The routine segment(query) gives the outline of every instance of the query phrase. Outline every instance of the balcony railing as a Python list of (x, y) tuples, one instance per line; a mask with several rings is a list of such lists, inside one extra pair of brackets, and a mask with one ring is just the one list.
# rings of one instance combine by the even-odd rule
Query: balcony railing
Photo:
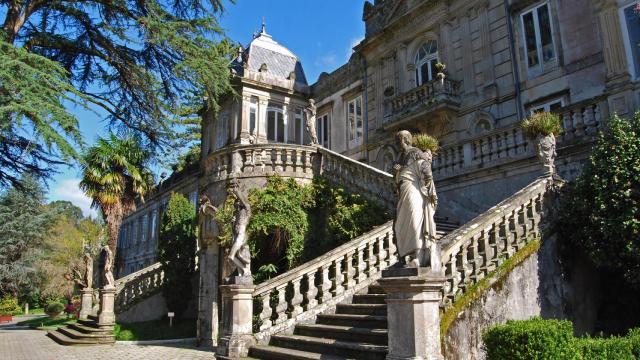
[(388, 100), (384, 104), (384, 122), (387, 123), (394, 121), (399, 117), (410, 112), (417, 112), (431, 108), (435, 108), (439, 105), (452, 105), (457, 107), (459, 104), (459, 99), (461, 84), (459, 81), (444, 79), (444, 81), (436, 80), (431, 81)]

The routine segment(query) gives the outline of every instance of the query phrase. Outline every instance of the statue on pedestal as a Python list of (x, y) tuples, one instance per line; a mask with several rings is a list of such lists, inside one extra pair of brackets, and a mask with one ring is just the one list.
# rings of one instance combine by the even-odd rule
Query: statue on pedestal
[(93, 259), (90, 252), (86, 251), (83, 255), (84, 267), (85, 267), (84, 278), (84, 284), (85, 288), (90, 289), (92, 288), (93, 282)]
[(234, 197), (233, 234), (232, 245), (227, 254), (227, 259), (232, 265), (231, 273), (237, 270), (239, 276), (243, 277), (252, 275), (250, 267), (251, 261), (251, 257), (247, 242), (246, 230), (251, 214), (250, 205), (246, 191), (240, 189), (240, 185), (237, 178), (231, 181), (230, 190), (230, 195)]
[(441, 271), (442, 261), (441, 263), (439, 245), (436, 240), (436, 226), (434, 218), (438, 200), (434, 183), (431, 165), (432, 161), (432, 154), (428, 150), (424, 152), (412, 146), (412, 135), (407, 131), (399, 131), (396, 135), (397, 144), (402, 151), (399, 161), (394, 165), (395, 180), (397, 188), (398, 198), (394, 228), (398, 251), (402, 261), (409, 255), (410, 259), (406, 265), (410, 267), (431, 267), (432, 271), (437, 272)]
[(547, 135), (538, 135), (536, 139), (536, 144), (537, 156), (540, 162), (543, 164), (544, 174), (550, 176), (555, 172), (555, 167), (554, 163), (556, 155), (556, 139), (553, 133)]
[(313, 99), (309, 99), (309, 105), (305, 109), (306, 115), (305, 124), (306, 130), (308, 134), (310, 139), (311, 145), (315, 145), (319, 144), (319, 143), (316, 131), (316, 111), (315, 102)]
[(212, 204), (208, 196), (204, 193), (202, 193), (199, 198), (199, 206), (198, 210), (199, 220), (199, 249), (210, 245), (209, 240), (213, 240), (213, 235), (210, 234), (207, 227), (210, 218), (214, 218), (215, 215), (218, 210), (219, 209)]
[(104, 245), (102, 249), (105, 255), (103, 276), (104, 284), (103, 289), (110, 289), (115, 288), (115, 282), (113, 274), (114, 256), (108, 245)]

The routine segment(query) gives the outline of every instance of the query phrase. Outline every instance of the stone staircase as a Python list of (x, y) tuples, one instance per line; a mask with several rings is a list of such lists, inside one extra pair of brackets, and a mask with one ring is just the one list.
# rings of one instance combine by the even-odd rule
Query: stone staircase
[(97, 316), (89, 315), (87, 320), (78, 320), (78, 323), (70, 325), (46, 332), (48, 336), (61, 345), (87, 345), (110, 344), (116, 343), (112, 328), (100, 328), (97, 323)]
[(260, 345), (252, 347), (249, 354), (250, 359), (274, 360), (279, 359), (305, 360), (310, 359), (355, 359), (384, 360), (387, 354), (387, 308), (385, 302), (385, 295), (381, 287), (374, 283), (370, 286), (364, 294), (354, 294), (351, 303), (337, 304), (335, 314), (319, 314), (314, 324), (300, 324), (296, 325), (292, 335), (272, 335), (269, 345)]

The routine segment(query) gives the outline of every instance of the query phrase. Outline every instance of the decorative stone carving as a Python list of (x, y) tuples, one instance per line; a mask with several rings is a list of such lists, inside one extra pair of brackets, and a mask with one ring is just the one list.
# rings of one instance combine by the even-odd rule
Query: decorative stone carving
[(315, 145), (319, 144), (316, 131), (316, 108), (314, 99), (309, 99), (309, 105), (305, 109), (306, 115), (305, 124), (306, 130), (308, 134), (310, 139), (311, 145)]
[(199, 239), (200, 241), (199, 248), (203, 248), (211, 245), (214, 237), (207, 225), (211, 222), (215, 215), (218, 210), (211, 202), (208, 196), (204, 193), (202, 193), (199, 198), (199, 207), (198, 211), (199, 221)]
[(432, 157), (430, 151), (424, 152), (412, 146), (412, 135), (407, 131), (403, 130), (396, 134), (397, 145), (402, 151), (399, 162), (394, 165), (395, 178), (398, 197), (394, 229), (399, 253), (401, 259), (409, 255), (412, 259), (406, 264), (410, 267), (423, 267), (430, 266), (435, 273), (441, 270), (441, 262), (439, 245), (436, 241), (436, 228), (434, 216), (437, 205), (437, 196), (431, 167)]
[(227, 257), (228, 262), (232, 265), (233, 269), (231, 271), (232, 274), (237, 270), (239, 276), (243, 277), (251, 275), (250, 265), (251, 261), (250, 254), (247, 243), (246, 230), (251, 214), (250, 206), (247, 194), (245, 190), (240, 189), (240, 185), (236, 177), (231, 183), (229, 191), (230, 195), (234, 197), (233, 236), (232, 246), (228, 252)]
[(105, 263), (104, 261), (103, 278), (104, 283), (103, 288), (106, 289), (115, 289), (115, 282), (113, 274), (113, 270), (114, 258), (113, 253), (106, 244), (103, 248)]
[(555, 168), (554, 161), (557, 154), (556, 151), (556, 140), (555, 135), (551, 134), (546, 136), (538, 135), (536, 138), (536, 147), (538, 159), (542, 163), (545, 176), (551, 176), (555, 172)]

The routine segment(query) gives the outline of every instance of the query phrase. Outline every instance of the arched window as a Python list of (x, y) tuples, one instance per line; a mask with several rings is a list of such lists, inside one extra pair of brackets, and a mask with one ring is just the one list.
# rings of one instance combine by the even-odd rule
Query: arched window
[(416, 82), (418, 86), (422, 85), (434, 79), (437, 71), (435, 66), (438, 62), (438, 48), (437, 41), (431, 40), (421, 46), (417, 52), (415, 57), (416, 73)]

